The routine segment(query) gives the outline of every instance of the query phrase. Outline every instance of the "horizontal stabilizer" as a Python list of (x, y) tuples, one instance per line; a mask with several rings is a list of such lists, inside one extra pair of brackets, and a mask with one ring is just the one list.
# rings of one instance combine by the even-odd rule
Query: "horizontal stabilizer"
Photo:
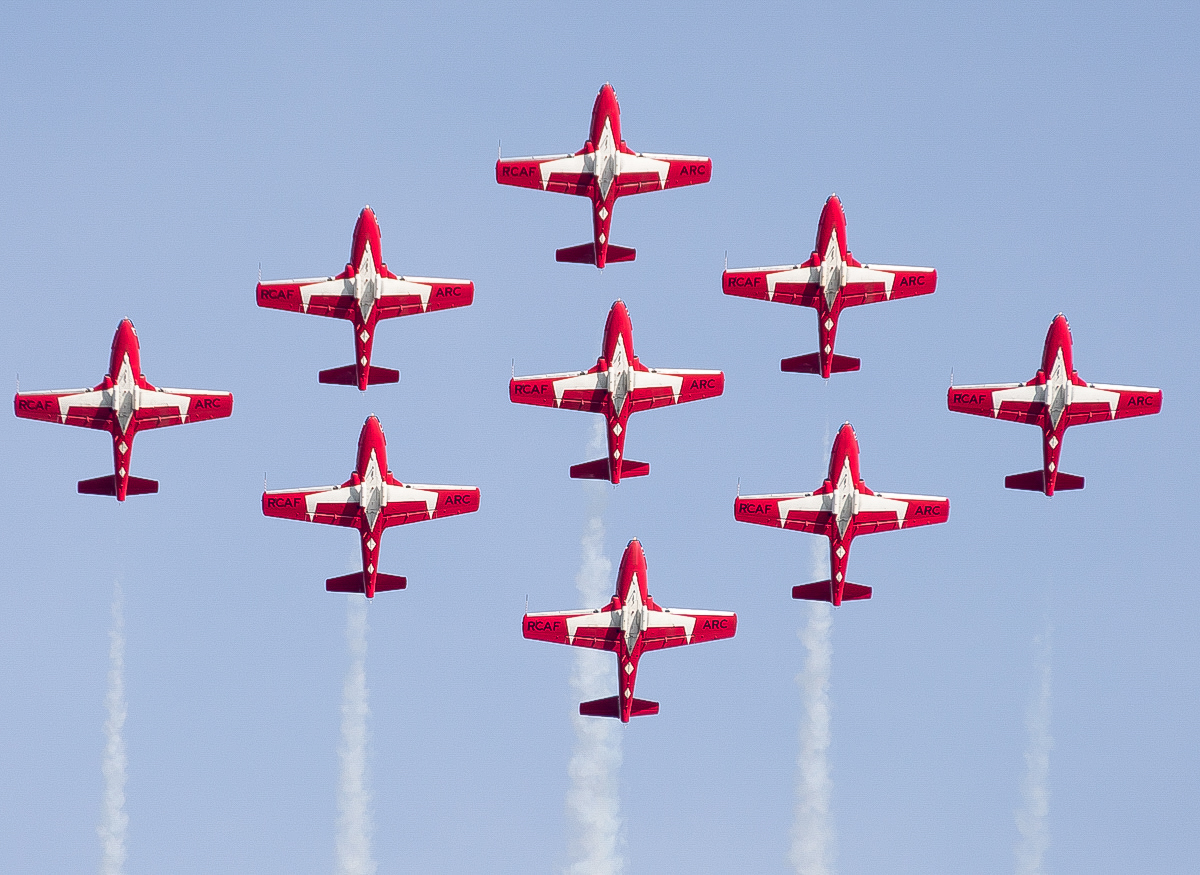
[(362, 571), (334, 578), (327, 579), (326, 584), (327, 591), (332, 592), (355, 593), (364, 593), (365, 589)]
[[(832, 602), (832, 590), (831, 581), (825, 580), (817, 582), (793, 587), (792, 596), (795, 599)], [(870, 599), (872, 595), (872, 587), (845, 582), (842, 589), (842, 601)]]
[[(575, 465), (570, 468), (570, 477), (574, 479), (587, 479), (610, 480), (609, 459), (603, 458), (594, 461)], [(650, 470), (649, 463), (630, 460), (621, 460), (618, 479), (648, 475)]]
[[(617, 263), (633, 261), (636, 257), (636, 250), (632, 248), (614, 245), (611, 244), (607, 247), (606, 258), (606, 263)], [(657, 704), (653, 703), (657, 707)]]
[[(806, 373), (821, 374), (820, 356), (817, 352), (781, 360), (781, 371), (792, 373)], [(831, 362), (831, 373), (857, 371), (860, 367), (860, 359), (852, 357), (834, 354), (829, 357)]]
[[(1009, 475), (1005, 479), (1005, 487), (1010, 489), (1046, 492), (1044, 473), (1041, 469), (1020, 474)], [(1084, 477), (1060, 472), (1055, 476), (1054, 491), (1073, 490), (1083, 489), (1084, 485)]]
[[(620, 718), (620, 703), (618, 697), (614, 696), (580, 703), (579, 713), (584, 716)], [(631, 717), (655, 715), (659, 712), (659, 702), (634, 698), (632, 702)]]
[(570, 263), (595, 264), (595, 247), (593, 243), (587, 243), (580, 245), (557, 249), (556, 252), (556, 261), (561, 262)]
[(376, 576), (376, 593), (381, 592), (402, 590), (406, 588), (407, 582), (405, 577), (390, 574), (378, 573)]
[[(116, 496), (116, 478), (112, 475), (108, 475), (78, 482), (77, 490), (81, 494)], [(159, 484), (155, 480), (130, 476), (128, 479), (126, 495), (154, 494), (158, 492)]]
[[(596, 264), (596, 246), (592, 243), (581, 244), (581, 245), (563, 248), (556, 250), (556, 261), (569, 263)], [(635, 260), (636, 254), (636, 249), (609, 244), (607, 248), (605, 258), (606, 263), (613, 263), (626, 262)]]
[[(365, 593), (364, 576), (362, 572), (357, 572), (326, 580), (326, 588), (328, 592)], [(406, 588), (406, 577), (380, 573), (376, 577), (375, 592), (382, 592), (400, 590)]]
[[(324, 370), (319, 373), (319, 382), (323, 384), (346, 385), (358, 386), (358, 374), (354, 364), (342, 367)], [(400, 375), (398, 370), (375, 366), (370, 366), (368, 372), (368, 385), (396, 383), (400, 381)]]

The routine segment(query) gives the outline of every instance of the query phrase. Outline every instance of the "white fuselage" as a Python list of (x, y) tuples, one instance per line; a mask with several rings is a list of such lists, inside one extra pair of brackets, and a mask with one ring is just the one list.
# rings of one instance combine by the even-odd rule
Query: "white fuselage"
[(613, 409), (620, 416), (626, 398), (633, 388), (634, 380), (634, 369), (625, 348), (623, 336), (618, 336), (612, 359), (609, 363), (606, 379), (607, 388), (611, 398)]
[(619, 159), (620, 153), (612, 133), (611, 120), (606, 118), (599, 142), (595, 144), (595, 149), (592, 154), (593, 160), (593, 171), (603, 199), (607, 199), (608, 193), (612, 183), (619, 172)]
[(127, 430), (129, 423), (139, 406), (139, 389), (134, 379), (128, 353), (124, 357), (114, 386), (108, 391), (112, 394), (108, 400), (117, 417), (122, 434)]
[(639, 582), (635, 573), (631, 582), (625, 599), (619, 612), (620, 627), (624, 636), (628, 654), (632, 653), (640, 635), (648, 626), (648, 609), (641, 598)]
[(832, 494), (832, 508), (838, 528), (840, 537), (844, 537), (847, 527), (857, 511), (859, 494), (854, 483), (848, 458), (846, 458)]
[(830, 238), (820, 266), (819, 283), (829, 309), (833, 308), (834, 302), (841, 290), (846, 284), (846, 264), (841, 255), (836, 231), (832, 231)]
[(1069, 405), (1071, 400), (1071, 381), (1066, 369), (1062, 347), (1057, 352), (1054, 364), (1047, 378), (1046, 387), (1046, 403), (1053, 428), (1057, 429), (1059, 421), (1063, 413)]
[(376, 519), (387, 502), (386, 497), (386, 484), (375, 454), (373, 449), (359, 487), (359, 502), (367, 519), (369, 528), (374, 529)]
[(364, 247), (363, 254), (352, 281), (353, 285), (354, 296), (358, 304), (363, 321), (366, 322), (379, 293), (380, 275), (376, 268), (370, 243), (368, 241)]

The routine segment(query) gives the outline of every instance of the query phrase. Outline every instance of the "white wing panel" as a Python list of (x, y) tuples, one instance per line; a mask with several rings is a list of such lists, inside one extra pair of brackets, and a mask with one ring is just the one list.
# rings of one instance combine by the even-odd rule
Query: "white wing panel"
[(618, 175), (626, 173), (637, 173), (658, 174), (661, 187), (665, 187), (671, 164), (671, 160), (689, 160), (688, 156), (657, 155), (650, 153), (639, 153), (633, 155), (622, 153), (619, 158), (619, 171)]
[(551, 174), (556, 172), (574, 174), (594, 173), (594, 158), (591, 153), (583, 155), (571, 155), (545, 160), (535, 159), (531, 160), (540, 160), (539, 169), (543, 190), (547, 187)]
[(993, 409), (994, 415), (998, 413), (1003, 402), (1008, 401), (1022, 403), (1046, 403), (1046, 384), (1026, 385), (1019, 384), (1010, 388), (1000, 388), (993, 391), (992, 396)]
[(793, 511), (804, 511), (817, 512), (824, 511), (832, 513), (833, 509), (833, 493), (816, 494), (810, 493), (805, 493), (799, 495), (761, 496), (753, 496), (757, 498), (779, 498), (778, 509), (781, 526), (786, 523), (788, 514)]

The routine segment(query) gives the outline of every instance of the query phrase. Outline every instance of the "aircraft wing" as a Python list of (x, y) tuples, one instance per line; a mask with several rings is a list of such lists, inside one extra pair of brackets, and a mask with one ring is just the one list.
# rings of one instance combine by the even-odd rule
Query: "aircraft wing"
[(375, 304), (378, 318), (389, 318), (467, 306), (473, 302), (474, 285), (470, 280), (420, 277), (380, 278), (381, 289)]
[(361, 507), (358, 500), (358, 488), (350, 486), (322, 486), (304, 489), (265, 491), (262, 497), (262, 508), (264, 515), (274, 517), (357, 528), (361, 512)]
[(1160, 413), (1162, 402), (1162, 390), (1154, 388), (1099, 384), (1088, 384), (1084, 386), (1076, 385), (1071, 386), (1071, 401), (1066, 410), (1067, 424), (1072, 425)]
[[(256, 294), (259, 306), (308, 314), (341, 318), (353, 318), (353, 311), (361, 306), (355, 296), (353, 280), (347, 278), (323, 277), (263, 282), (258, 283)], [(375, 306), (379, 318), (389, 318), (458, 307), (468, 306), (473, 300), (474, 285), (470, 280), (420, 277), (403, 277), (381, 276)]]
[(82, 388), (78, 389), (42, 391), (17, 393), (14, 398), (15, 413), (17, 417), (97, 429), (108, 430), (114, 417), (111, 405), (111, 392)]
[(259, 306), (269, 308), (316, 315), (348, 318), (358, 302), (354, 299), (353, 284), (350, 280), (336, 277), (318, 277), (259, 282), (256, 288), (256, 299)]
[(846, 284), (840, 291), (838, 297), (843, 307), (853, 306), (934, 293), (936, 285), (936, 270), (932, 268), (867, 264), (860, 266), (846, 266)]
[(574, 372), (517, 378), (510, 380), (510, 400), (518, 403), (591, 412), (603, 412), (607, 393), (606, 375), (601, 372)]
[(832, 493), (811, 493), (738, 496), (735, 500), (734, 509), (735, 519), (756, 524), (829, 536), (834, 526)]
[(139, 429), (152, 429), (231, 416), (233, 400), (232, 394), (228, 392), (167, 388), (153, 390), (139, 389), (139, 405), (134, 418)]
[(648, 625), (641, 633), (640, 637), (645, 651), (662, 649), (734, 637), (738, 617), (731, 612), (678, 609), (673, 608), (647, 611)]
[(722, 395), (725, 375), (720, 371), (681, 369), (671, 370), (649, 369), (644, 371), (639, 370), (634, 372), (633, 388), (627, 399), (633, 412), (692, 401)]
[(619, 158), (620, 168), (615, 181), (618, 196), (705, 183), (711, 178), (712, 162), (708, 157), (649, 153), (622, 153)]
[[(821, 267), (801, 264), (725, 270), (722, 279), (725, 294), (796, 305), (815, 307), (821, 294)], [(845, 283), (836, 296), (844, 307), (933, 293), (936, 286), (936, 269), (887, 265), (845, 265)]]
[(817, 306), (817, 300), (821, 293), (819, 267), (800, 265), (780, 265), (774, 266), (735, 269), (723, 271), (722, 283), (724, 294), (763, 300), (812, 307)]
[(474, 512), (479, 509), (480, 491), (475, 487), (411, 484), (389, 484), (386, 488), (387, 502), (383, 512), (386, 527)]
[(1044, 384), (1005, 383), (953, 386), (948, 390), (948, 408), (953, 411), (1029, 424), (1039, 424), (1047, 408), (1045, 401), (1046, 393)]
[(867, 534), (946, 522), (949, 514), (949, 500), (943, 497), (886, 493), (865, 494), (860, 492), (857, 498), (857, 510), (854, 516), (855, 534)]
[(610, 609), (591, 611), (528, 613), (523, 618), (523, 634), (525, 638), (616, 652), (621, 633), (619, 620)]
[(498, 159), (496, 166), (496, 178), (498, 183), (567, 194), (588, 195), (594, 179), (594, 157), (589, 153)]

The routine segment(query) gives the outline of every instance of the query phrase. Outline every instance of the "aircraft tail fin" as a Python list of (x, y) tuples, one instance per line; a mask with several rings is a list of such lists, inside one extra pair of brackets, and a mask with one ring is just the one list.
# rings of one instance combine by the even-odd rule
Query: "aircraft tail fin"
[[(621, 713), (619, 697), (615, 696), (580, 703), (579, 713), (584, 716), (620, 718)], [(632, 702), (631, 717), (656, 715), (659, 711), (659, 702), (634, 698)]]
[[(105, 476), (79, 481), (77, 487), (78, 493), (83, 494), (113, 496), (117, 495), (116, 478), (112, 475)], [(126, 495), (154, 494), (158, 492), (158, 481), (150, 479), (129, 476), (127, 483)]]
[[(831, 602), (833, 601), (833, 588), (830, 580), (825, 580), (803, 585), (794, 586), (792, 592), (792, 597), (796, 599)], [(872, 587), (846, 582), (842, 586), (842, 601), (871, 599), (872, 594)]]
[[(781, 371), (792, 373), (806, 373), (821, 374), (820, 357), (818, 353), (804, 355), (781, 360)], [(831, 365), (831, 373), (849, 372), (859, 370), (861, 362), (858, 358), (834, 354), (829, 357)]]
[(587, 479), (610, 480), (615, 483), (624, 478), (649, 475), (650, 464), (626, 459), (620, 460), (618, 476), (611, 479), (609, 461), (607, 457), (589, 462), (575, 465), (570, 468), (570, 477), (574, 479)]
[[(362, 572), (355, 572), (350, 574), (328, 579), (325, 584), (328, 592), (358, 593), (365, 593), (364, 576)], [(375, 593), (399, 590), (406, 588), (406, 577), (380, 573), (376, 577)]]
[[(319, 382), (323, 384), (345, 385), (358, 386), (358, 372), (354, 364), (320, 371), (319, 376)], [(367, 385), (387, 384), (400, 382), (400, 375), (398, 370), (375, 366), (371, 366), (368, 370)]]
[[(1029, 472), (1005, 476), (1005, 487), (1010, 489), (1042, 492), (1046, 492), (1046, 486), (1044, 473), (1041, 469)], [(1084, 477), (1060, 472), (1054, 477), (1054, 491), (1077, 490), (1084, 488)]]

